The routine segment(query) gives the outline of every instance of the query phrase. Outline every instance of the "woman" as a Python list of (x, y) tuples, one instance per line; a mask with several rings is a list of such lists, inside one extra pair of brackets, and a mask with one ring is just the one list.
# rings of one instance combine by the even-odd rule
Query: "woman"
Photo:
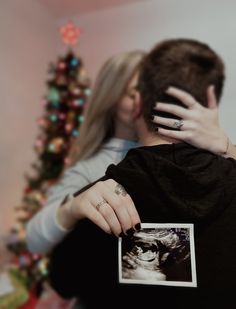
[[(93, 94), (85, 112), (85, 120), (81, 128), (81, 132), (78, 142), (79, 149), (72, 153), (73, 161), (76, 162), (73, 167), (66, 171), (59, 184), (49, 190), (48, 195), (48, 200), (46, 206), (31, 219), (27, 226), (27, 243), (30, 250), (34, 252), (46, 253), (68, 233), (68, 229), (65, 228), (66, 223), (62, 224), (57, 223), (57, 213), (62, 202), (68, 194), (71, 194), (103, 176), (108, 165), (121, 161), (129, 149), (137, 146), (135, 132), (133, 126), (132, 116), (133, 102), (133, 94), (136, 85), (132, 79), (133, 75), (135, 74), (144, 55), (143, 51), (133, 51), (119, 54), (112, 57), (104, 64), (99, 73), (94, 86)], [(63, 218), (65, 222), (67, 218)]]

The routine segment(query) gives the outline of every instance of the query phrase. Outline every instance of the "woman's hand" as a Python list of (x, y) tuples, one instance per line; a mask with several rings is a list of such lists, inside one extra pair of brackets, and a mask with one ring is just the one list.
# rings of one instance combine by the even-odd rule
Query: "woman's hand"
[(83, 192), (67, 203), (61, 206), (58, 211), (58, 222), (64, 227), (68, 229), (72, 228), (76, 222), (82, 219), (87, 218), (106, 232), (115, 234), (117, 237), (123, 231), (124, 234), (131, 234), (135, 230), (140, 230), (140, 218), (133, 202), (131, 198), (122, 186), (112, 179), (109, 179), (105, 181), (100, 181), (87, 190)]
[[(173, 87), (169, 87), (167, 91), (168, 94), (180, 100), (187, 108), (182, 107), (165, 103), (158, 102), (154, 110), (167, 112), (172, 114), (181, 118), (183, 123), (180, 130), (176, 131), (158, 128), (158, 132), (163, 136), (184, 141), (199, 148), (205, 149), (218, 154), (224, 154), (227, 150), (229, 141), (228, 138), (219, 124), (219, 120), (217, 104), (214, 92), (214, 86), (209, 86), (207, 90), (208, 108), (204, 107), (189, 94), (183, 91)], [(164, 118), (158, 116), (154, 116), (153, 123), (159, 124), (174, 128), (176, 120)]]

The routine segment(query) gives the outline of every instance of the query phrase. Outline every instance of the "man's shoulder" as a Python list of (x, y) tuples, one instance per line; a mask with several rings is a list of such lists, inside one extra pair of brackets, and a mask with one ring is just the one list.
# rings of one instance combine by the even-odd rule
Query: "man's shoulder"
[[(131, 163), (132, 164), (137, 161), (142, 164), (142, 163), (146, 162), (150, 162), (150, 160), (155, 159), (155, 160), (163, 156), (162, 151), (162, 145), (154, 145), (150, 146), (142, 146), (132, 149), (129, 150), (124, 158), (117, 166), (122, 167), (123, 165), (123, 167), (127, 165), (128, 167)], [(167, 147), (170, 145), (166, 145)]]
[[(150, 146), (142, 146), (129, 150), (128, 152), (122, 161), (116, 165), (114, 164), (109, 165), (109, 166), (106, 171), (106, 175), (107, 177), (115, 179), (116, 181), (120, 180), (120, 177), (126, 177), (130, 178), (130, 176), (135, 177), (135, 175), (139, 175), (140, 176), (144, 170), (146, 174), (149, 171), (151, 166), (156, 165), (157, 167), (158, 156), (156, 155), (156, 151), (154, 151), (153, 146), (149, 147)], [(155, 146), (154, 148), (158, 147), (159, 146)]]

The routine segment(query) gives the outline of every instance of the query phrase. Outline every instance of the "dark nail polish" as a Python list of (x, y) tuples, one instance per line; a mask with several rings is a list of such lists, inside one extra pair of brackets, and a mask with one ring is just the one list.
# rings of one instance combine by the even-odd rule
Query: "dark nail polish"
[(122, 238), (126, 236), (124, 233), (125, 232), (121, 232), (119, 235), (119, 237), (123, 237)]
[(132, 228), (131, 228), (127, 230), (126, 233), (128, 236), (132, 236), (134, 234), (135, 230)]
[(150, 120), (154, 120), (154, 115), (151, 115), (150, 118)]
[(159, 128), (159, 127), (156, 126), (154, 129), (155, 132), (158, 132)]
[(135, 225), (135, 229), (138, 231), (142, 230), (141, 229), (141, 224), (139, 223)]

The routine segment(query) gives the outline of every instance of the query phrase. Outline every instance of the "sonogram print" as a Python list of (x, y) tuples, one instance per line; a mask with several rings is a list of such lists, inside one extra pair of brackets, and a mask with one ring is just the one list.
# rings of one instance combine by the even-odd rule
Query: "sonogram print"
[(142, 228), (140, 232), (135, 232), (133, 236), (120, 239), (119, 246), (119, 272), (120, 282), (127, 283), (158, 284), (169, 285), (192, 286), (196, 286), (195, 254), (194, 249), (193, 226), (184, 224), (142, 224)]

